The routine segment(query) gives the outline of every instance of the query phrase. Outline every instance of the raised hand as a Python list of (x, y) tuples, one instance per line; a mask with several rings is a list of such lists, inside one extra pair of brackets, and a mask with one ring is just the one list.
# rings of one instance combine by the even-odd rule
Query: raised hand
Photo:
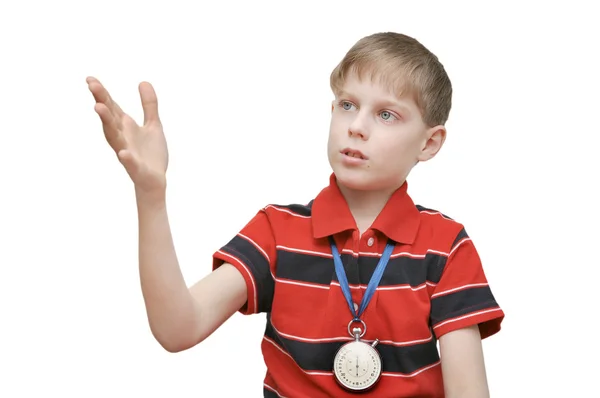
[(128, 173), (134, 184), (137, 193), (163, 194), (166, 187), (166, 172), (168, 164), (168, 151), (167, 146), (158, 112), (157, 96), (151, 84), (143, 81), (139, 86), (144, 118), (143, 125), (138, 125), (128, 114), (124, 113), (117, 103), (113, 100), (104, 86), (96, 79), (89, 76), (86, 80), (96, 102), (95, 109), (101, 120), (105, 136), (107, 141)]

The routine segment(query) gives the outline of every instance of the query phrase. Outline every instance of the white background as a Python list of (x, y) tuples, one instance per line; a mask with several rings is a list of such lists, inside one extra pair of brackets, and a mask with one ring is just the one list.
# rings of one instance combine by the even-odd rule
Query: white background
[(146, 397), (261, 396), (265, 369), (260, 350), (265, 316), (235, 316), (205, 342), (186, 352), (171, 355), (160, 348), (149, 332), (138, 279), (136, 212), (131, 182), (106, 143), (84, 78), (92, 74), (104, 82), (121, 106), (141, 121), (137, 84), (144, 79), (155, 84), (170, 151), (168, 206), (177, 251), (186, 278), (191, 284), (211, 271), (211, 255), (267, 203), (307, 203), (328, 183), (329, 169), (325, 151), (330, 111), (329, 72), (358, 38), (375, 32), (393, 30), (414, 36), (440, 57), (451, 77), (455, 92), (447, 143), (437, 158), (416, 168), (409, 179), (409, 191), (417, 203), (438, 209), (465, 224), (481, 253), (493, 291), (507, 315), (501, 332), (484, 342), (490, 388), (494, 397), (591, 396), (597, 383), (597, 323), (598, 216), (599, 74), (597, 13), (583, 2), (456, 3), (406, 2), (230, 2), (194, 3), (172, 2), (6, 1), (0, 7), (0, 367), (0, 397)]

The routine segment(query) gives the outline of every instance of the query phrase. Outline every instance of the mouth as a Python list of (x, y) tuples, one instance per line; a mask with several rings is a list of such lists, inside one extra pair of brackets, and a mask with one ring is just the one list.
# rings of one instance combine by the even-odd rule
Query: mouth
[(361, 152), (360, 151), (349, 148), (346, 148), (339, 152), (346, 156), (364, 160), (366, 160), (369, 158), (366, 156)]

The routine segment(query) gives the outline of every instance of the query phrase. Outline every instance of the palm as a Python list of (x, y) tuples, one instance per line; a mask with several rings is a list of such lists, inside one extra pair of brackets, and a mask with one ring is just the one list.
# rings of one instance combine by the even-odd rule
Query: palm
[(144, 123), (140, 126), (113, 101), (108, 92), (98, 80), (93, 78), (87, 78), (88, 86), (96, 101), (95, 109), (102, 121), (104, 133), (108, 143), (115, 152), (138, 190), (153, 191), (165, 189), (165, 177), (168, 161), (168, 152), (166, 142), (158, 114), (157, 98), (153, 88), (149, 83), (141, 83), (139, 88), (144, 114)]

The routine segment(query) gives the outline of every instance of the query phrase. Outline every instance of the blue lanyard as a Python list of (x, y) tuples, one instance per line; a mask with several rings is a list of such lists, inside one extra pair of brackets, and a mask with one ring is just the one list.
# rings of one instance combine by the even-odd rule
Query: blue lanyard
[(394, 244), (389, 240), (369, 282), (357, 313), (353, 304), (349, 285), (341, 258), (334, 241), (330, 236), (330, 243), (332, 251), (336, 274), (342, 290), (355, 321), (359, 321), (361, 316), (369, 303), (381, 279), (394, 247)]

